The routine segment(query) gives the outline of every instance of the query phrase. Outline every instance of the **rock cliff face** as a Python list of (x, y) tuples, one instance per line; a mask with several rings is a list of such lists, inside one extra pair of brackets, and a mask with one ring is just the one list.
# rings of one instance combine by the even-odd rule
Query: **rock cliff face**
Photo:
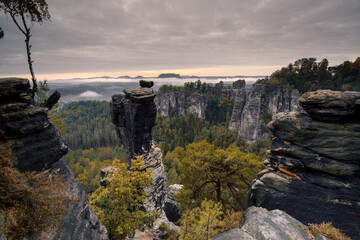
[(155, 95), (152, 89), (147, 87), (141, 87), (140, 89), (134, 90), (125, 90), (124, 93), (119, 93), (112, 96), (111, 108), (112, 122), (115, 124), (117, 133), (127, 153), (127, 157), (130, 165), (131, 161), (134, 157), (140, 157), (144, 162), (144, 168), (152, 168), (152, 172), (153, 184), (145, 189), (146, 195), (146, 199), (144, 205), (146, 211), (151, 212), (157, 211), (162, 214), (163, 212), (166, 196), (166, 176), (162, 162), (162, 157), (161, 150), (155, 147), (154, 144), (152, 129), (155, 123), (156, 113), (156, 106), (154, 102)]
[(10, 143), (13, 148), (12, 150), (15, 155), (13, 161), (16, 168), (21, 171), (40, 171), (44, 169), (58, 169), (62, 180), (68, 184), (71, 192), (77, 200), (77, 201), (69, 206), (66, 213), (61, 219), (62, 226), (51, 233), (43, 232), (43, 237), (50, 239), (108, 239), (106, 229), (99, 222), (95, 215), (89, 207), (87, 197), (79, 183), (74, 177), (71, 171), (65, 164), (60, 161), (61, 157), (67, 153), (67, 148), (57, 129), (51, 122), (47, 113), (48, 108), (38, 106), (31, 98), (29, 81), (27, 79), (11, 78), (0, 79), (0, 138), (1, 142)]
[(172, 116), (176, 114), (183, 116), (186, 112), (191, 113), (197, 116), (201, 121), (205, 120), (205, 112), (209, 98), (214, 97), (220, 99), (224, 96), (233, 102), (238, 91), (245, 91), (245, 80), (238, 80), (233, 83), (232, 88), (225, 88), (222, 82), (216, 84), (212, 87), (206, 90), (206, 92), (200, 93), (195, 90), (190, 92), (190, 91), (181, 90), (177, 91), (172, 90), (157, 94), (155, 101), (159, 114), (166, 117)]
[(205, 120), (205, 114), (206, 102), (204, 98), (198, 93), (194, 92), (188, 95), (183, 91), (171, 91), (159, 94), (158, 94), (155, 100), (156, 102), (157, 109), (160, 115), (167, 117), (172, 116), (175, 114), (182, 116), (187, 112), (191, 113), (197, 116), (201, 120)]
[(264, 83), (266, 84), (254, 84), (249, 93), (246, 93), (244, 89), (238, 91), (235, 100), (232, 116), (230, 123), (229, 128), (238, 131), (238, 134), (247, 140), (252, 141), (268, 137), (268, 131), (266, 127), (267, 122), (270, 120), (271, 116), (277, 113), (282, 112), (296, 111), (300, 109), (299, 105), (297, 101), (300, 96), (299, 91), (294, 90), (290, 93), (278, 84)]
[(307, 113), (294, 112), (277, 114), (268, 126), (273, 137), (271, 149), (265, 162), (267, 169), (260, 173), (250, 186), (247, 202), (247, 206), (260, 206), (269, 210), (276, 209), (283, 210), (305, 224), (310, 223), (320, 223), (324, 221), (329, 221), (353, 239), (360, 239), (360, 122), (359, 118), (360, 106), (360, 92), (335, 92), (328, 90), (318, 90), (320, 91), (306, 93), (298, 100)]

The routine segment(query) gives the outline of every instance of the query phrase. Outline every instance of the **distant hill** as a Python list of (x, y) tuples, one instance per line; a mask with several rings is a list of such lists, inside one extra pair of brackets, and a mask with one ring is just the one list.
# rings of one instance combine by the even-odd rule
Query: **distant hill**
[(180, 74), (170, 73), (163, 73), (159, 75), (158, 78), (180, 78)]

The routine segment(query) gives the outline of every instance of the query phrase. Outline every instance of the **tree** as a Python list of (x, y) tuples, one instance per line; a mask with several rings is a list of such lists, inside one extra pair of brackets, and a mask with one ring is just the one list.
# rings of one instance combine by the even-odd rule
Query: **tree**
[(1, 40), (4, 36), (4, 33), (0, 27), (0, 38)]
[(201, 206), (190, 210), (185, 211), (180, 221), (181, 223), (180, 228), (181, 234), (179, 240), (190, 240), (194, 239), (209, 240), (214, 236), (222, 232), (224, 223), (222, 220), (222, 215), (221, 204), (214, 202), (210, 200), (209, 201), (205, 199), (205, 200), (201, 202)]
[(251, 182), (259, 171), (263, 168), (262, 162), (258, 160), (257, 156), (253, 154), (247, 154), (240, 151), (240, 149), (232, 145), (225, 149), (218, 149), (212, 144), (205, 141), (195, 143), (191, 144), (186, 147), (185, 155), (181, 162), (180, 171), (180, 183), (184, 185), (178, 196), (182, 208), (186, 209), (200, 206), (201, 201), (207, 198), (221, 203), (225, 209), (233, 209), (238, 211), (244, 208), (247, 189)]
[(50, 20), (50, 15), (48, 11), (48, 5), (45, 0), (0, 0), (0, 9), (2, 9), (5, 14), (9, 14), (16, 25), (21, 32), (25, 37), (26, 50), (27, 54), (27, 60), (33, 84), (32, 93), (33, 98), (37, 90), (37, 84), (34, 71), (33, 70), (33, 62), (30, 51), (31, 47), (30, 40), (31, 36), (31, 30), (35, 22), (42, 23), (43, 21)]
[(151, 168), (144, 171), (140, 170), (143, 164), (141, 160), (133, 160), (131, 170), (127, 170), (127, 164), (114, 159), (114, 170), (107, 175), (107, 187), (101, 187), (92, 194), (90, 200), (90, 205), (100, 220), (101, 223), (105, 225), (109, 233), (110, 239), (124, 239), (128, 236), (132, 236), (137, 228), (140, 229), (145, 225), (150, 224), (155, 220), (156, 214), (152, 213), (148, 213), (142, 210), (142, 206), (145, 200), (145, 193), (143, 188), (151, 183)]

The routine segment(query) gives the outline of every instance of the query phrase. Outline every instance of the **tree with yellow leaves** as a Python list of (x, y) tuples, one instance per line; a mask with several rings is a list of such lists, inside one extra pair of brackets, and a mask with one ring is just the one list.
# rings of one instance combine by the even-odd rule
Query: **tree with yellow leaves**
[(145, 200), (145, 193), (143, 188), (151, 184), (151, 169), (144, 170), (140, 170), (143, 164), (141, 160), (137, 159), (132, 161), (130, 170), (127, 169), (127, 164), (115, 159), (113, 163), (113, 171), (109, 172), (106, 178), (107, 183), (107, 187), (100, 187), (91, 195), (90, 204), (92, 208), (100, 220), (101, 223), (105, 225), (108, 231), (110, 239), (123, 239), (134, 234), (135, 229), (140, 229), (147, 225), (151, 225), (154, 220), (155, 220), (156, 214), (146, 212), (142, 210), (142, 206)]

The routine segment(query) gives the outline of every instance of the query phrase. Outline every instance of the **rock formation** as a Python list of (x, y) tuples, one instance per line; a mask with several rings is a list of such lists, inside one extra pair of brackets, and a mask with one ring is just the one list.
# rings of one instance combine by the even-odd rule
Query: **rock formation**
[(167, 187), (167, 197), (165, 203), (164, 210), (167, 217), (171, 222), (178, 224), (178, 220), (181, 218), (181, 214), (180, 205), (175, 199), (175, 195), (179, 193), (183, 186), (183, 185), (178, 184), (174, 184)]
[(194, 92), (187, 94), (183, 91), (169, 91), (167, 92), (158, 94), (155, 100), (156, 100), (157, 111), (158, 111), (160, 115), (167, 117), (172, 116), (177, 114), (183, 116), (187, 112), (191, 113), (195, 115), (201, 120), (205, 120), (205, 116), (206, 102), (204, 98), (198, 93)]
[[(144, 164), (144, 168), (152, 168), (152, 174), (153, 184), (149, 186), (145, 189), (146, 195), (146, 199), (144, 205), (146, 211), (151, 212), (157, 211), (162, 214), (164, 208), (166, 196), (166, 177), (164, 168), (162, 162), (162, 154), (160, 149), (155, 147), (153, 137), (152, 129), (155, 123), (156, 113), (156, 106), (154, 100), (155, 95), (152, 89), (147, 87), (141, 87), (140, 89), (134, 90), (124, 90), (124, 93), (119, 93), (112, 96), (111, 108), (112, 122), (115, 124), (117, 133), (127, 153), (127, 157), (130, 165), (131, 161), (134, 157), (140, 157)], [(144, 82), (142, 85), (145, 86)]]
[(268, 136), (268, 131), (266, 125), (273, 115), (280, 112), (299, 111), (299, 106), (297, 100), (300, 96), (297, 90), (290, 92), (284, 89), (281, 85), (277, 84), (266, 83), (264, 84), (254, 84), (249, 93), (245, 93), (245, 89), (238, 91), (235, 100), (232, 116), (230, 123), (229, 128), (238, 131), (238, 134), (247, 140), (252, 141), (265, 138)]
[(218, 83), (214, 86), (209, 88), (204, 92), (200, 92), (196, 90), (191, 91), (181, 90), (174, 91), (172, 90), (158, 93), (155, 99), (157, 110), (160, 115), (167, 117), (177, 115), (182, 116), (186, 114), (184, 113), (189, 113), (193, 114), (202, 121), (205, 120), (205, 112), (208, 102), (209, 98), (216, 98), (220, 100), (224, 97), (228, 98), (229, 100), (234, 101), (236, 95), (238, 91), (245, 91), (245, 80), (238, 80), (233, 83), (232, 88), (225, 88), (223, 82)]
[(67, 148), (56, 127), (52, 124), (47, 112), (48, 108), (38, 106), (31, 97), (29, 81), (27, 79), (11, 78), (0, 79), (0, 141), (11, 144), (14, 155), (13, 161), (16, 168), (21, 171), (39, 171), (52, 168), (58, 170), (63, 181), (67, 183), (70, 188), (70, 191), (77, 200), (69, 206), (66, 213), (61, 218), (61, 227), (50, 233), (44, 232), (42, 236), (47, 239), (108, 239), (106, 229), (99, 222), (97, 218), (90, 208), (86, 194), (82, 189), (79, 183), (74, 177), (71, 171), (63, 162), (59, 161), (63, 155), (67, 154)]
[(268, 126), (272, 136), (272, 145), (266, 162), (267, 168), (259, 174), (250, 186), (247, 202), (247, 206), (260, 206), (269, 210), (278, 209), (283, 210), (303, 223), (320, 223), (324, 221), (330, 221), (335, 226), (353, 239), (360, 239), (360, 122), (359, 118), (360, 106), (360, 92), (335, 92), (328, 90), (319, 90), (315, 92), (306, 93), (298, 100), (307, 113), (294, 112), (277, 114)]
[(312, 235), (307, 234), (308, 227), (303, 224), (286, 213), (284, 211), (278, 210), (267, 211), (266, 209), (259, 207), (249, 207), (245, 212), (244, 220), (240, 227), (218, 235), (211, 239), (216, 240), (232, 240), (236, 239), (247, 240), (265, 240), (269, 239), (284, 240), (313, 240)]

